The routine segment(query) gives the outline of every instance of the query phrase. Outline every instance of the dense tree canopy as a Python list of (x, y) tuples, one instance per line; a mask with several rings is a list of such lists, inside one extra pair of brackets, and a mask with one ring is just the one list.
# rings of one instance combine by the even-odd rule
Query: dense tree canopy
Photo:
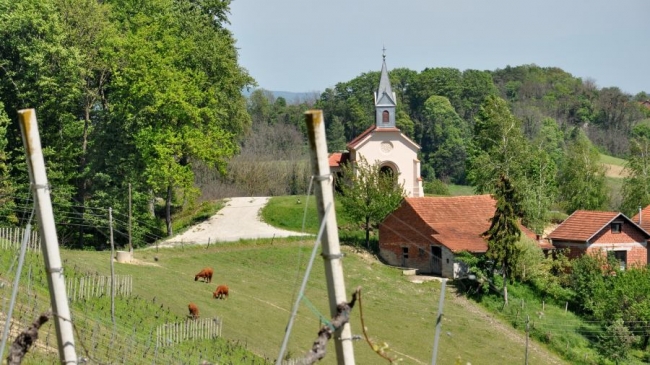
[[(0, 50), (0, 99), (5, 101), (4, 110), (14, 121), (18, 108), (35, 107), (48, 165), (48, 177), (53, 186), (53, 200), (62, 218), (60, 224), (63, 244), (100, 245), (104, 215), (88, 209), (111, 206), (117, 214), (126, 214), (128, 184), (133, 186), (135, 222), (144, 226), (153, 225), (150, 202), (158, 196), (166, 200), (168, 213), (173, 205), (191, 201), (195, 191), (192, 165), (196, 160), (224, 170), (228, 158), (236, 152), (238, 139), (251, 125), (241, 90), (254, 81), (237, 63), (237, 55), (232, 34), (223, 27), (230, 2), (214, 0), (177, 3), (172, 0), (151, 0), (136, 2), (116, 0), (107, 1), (77, 0), (16, 1), (0, 0), (0, 30), (3, 40)], [(20, 138), (8, 140), (9, 162), (20, 160)], [(14, 180), (22, 183), (22, 195), (28, 192), (17, 168), (13, 172)], [(134, 228), (136, 235), (152, 234), (151, 228)], [(17, 125), (13, 124), (7, 135), (18, 136)], [(167, 213), (167, 233), (171, 233), (170, 217)], [(147, 238), (140, 236), (135, 241), (143, 244)]]

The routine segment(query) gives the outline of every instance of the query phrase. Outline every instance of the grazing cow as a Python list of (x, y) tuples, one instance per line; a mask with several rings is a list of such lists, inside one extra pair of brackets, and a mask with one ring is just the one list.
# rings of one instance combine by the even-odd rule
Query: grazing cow
[(192, 318), (193, 319), (198, 319), (199, 317), (199, 309), (197, 305), (191, 302), (188, 304), (189, 314)]
[(229, 294), (229, 289), (227, 285), (219, 285), (213, 294), (213, 298), (218, 299), (227, 299)]
[(196, 282), (199, 278), (203, 278), (205, 283), (210, 283), (212, 279), (213, 273), (213, 269), (208, 267), (202, 269), (199, 273), (195, 275), (195, 280)]

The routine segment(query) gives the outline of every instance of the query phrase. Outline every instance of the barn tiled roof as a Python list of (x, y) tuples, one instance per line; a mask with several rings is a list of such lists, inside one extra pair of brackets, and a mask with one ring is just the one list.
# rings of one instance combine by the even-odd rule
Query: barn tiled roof
[(439, 242), (455, 252), (466, 250), (474, 252), (486, 252), (487, 244), (482, 235), (489, 227), (490, 223), (489, 219), (494, 215), (495, 201), (490, 195), (479, 195), (477, 196), (440, 197), (406, 198), (406, 203), (410, 204), (423, 221), (433, 228), (437, 232), (433, 236)]
[(620, 212), (597, 211), (577, 210), (553, 231), (549, 234), (549, 238), (553, 240), (561, 240), (586, 242), (599, 232), (614, 220), (620, 216), (625, 216)]
[(648, 232), (650, 232), (650, 205), (642, 209), (641, 212), (636, 214), (632, 219), (632, 221), (638, 225), (643, 229)]

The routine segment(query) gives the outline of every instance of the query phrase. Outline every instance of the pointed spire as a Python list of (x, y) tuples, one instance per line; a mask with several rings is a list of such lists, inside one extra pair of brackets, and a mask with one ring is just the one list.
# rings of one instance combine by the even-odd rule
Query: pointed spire
[(376, 125), (379, 128), (395, 128), (396, 96), (392, 89), (388, 73), (385, 59), (386, 57), (385, 52), (387, 48), (383, 47), (382, 58), (382, 66), (380, 79), (378, 88), (374, 95), (375, 99)]
[(379, 86), (377, 92), (377, 101), (381, 100), (387, 97), (392, 105), (396, 104), (393, 98), (394, 97), (389, 77), (386, 64), (385, 57), (385, 49), (384, 47), (383, 59), (380, 80)]

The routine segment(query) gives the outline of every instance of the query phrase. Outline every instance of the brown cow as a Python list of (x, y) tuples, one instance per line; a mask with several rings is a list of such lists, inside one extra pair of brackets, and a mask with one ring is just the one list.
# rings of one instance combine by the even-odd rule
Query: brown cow
[(213, 298), (218, 299), (227, 299), (229, 294), (229, 289), (227, 285), (219, 285), (213, 294)]
[(199, 278), (203, 278), (205, 283), (210, 283), (212, 279), (213, 273), (213, 269), (209, 267), (205, 267), (207, 268), (202, 269), (199, 273), (195, 275), (195, 280), (196, 282)]
[(193, 319), (198, 319), (199, 317), (199, 309), (197, 305), (191, 302), (188, 304), (189, 314), (192, 318)]

